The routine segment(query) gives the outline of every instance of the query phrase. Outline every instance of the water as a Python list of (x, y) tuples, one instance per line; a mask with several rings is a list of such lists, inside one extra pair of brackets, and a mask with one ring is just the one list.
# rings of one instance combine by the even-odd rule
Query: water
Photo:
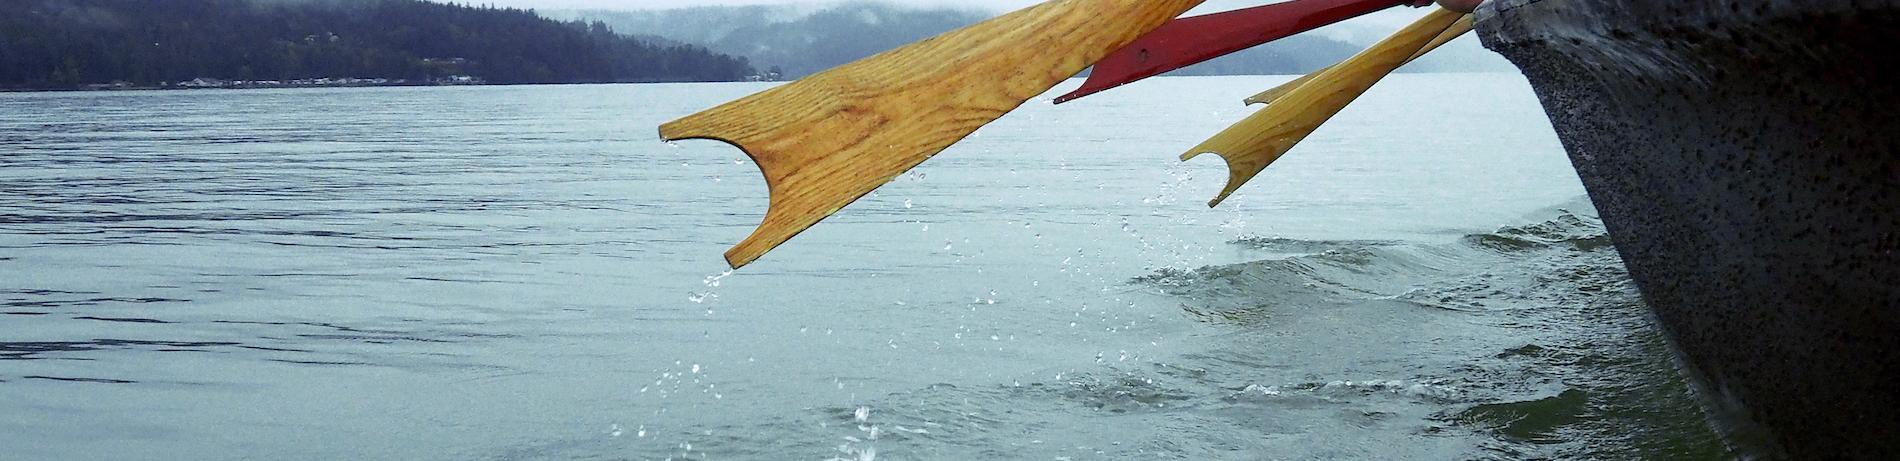
[(1033, 102), (742, 270), (727, 274), (720, 253), (749, 232), (765, 211), (764, 181), (739, 151), (715, 142), (658, 143), (655, 125), (765, 87), (751, 84), (0, 94), (0, 444), (9, 459), (1201, 459), (1721, 458), (1732, 455), (1712, 431), (1640, 302), (1524, 80), (1515, 75), (1400, 75), (1381, 85), (1217, 210), (1204, 207), (1226, 176), (1218, 159), (1176, 163), (1176, 154), (1248, 113), (1238, 101), (1287, 77), (1164, 78), (1062, 106)]

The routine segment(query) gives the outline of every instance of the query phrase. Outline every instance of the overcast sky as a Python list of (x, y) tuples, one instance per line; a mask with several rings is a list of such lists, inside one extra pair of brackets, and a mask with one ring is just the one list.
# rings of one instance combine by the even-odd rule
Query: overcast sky
[[(661, 9), (717, 5), (821, 5), (831, 3), (839, 3), (845, 0), (447, 0), (453, 3), (478, 4), (491, 4), (497, 6), (546, 9)], [(1026, 7), (1040, 2), (1040, 0), (882, 0), (888, 3), (929, 7), (973, 7), (1002, 12)], [(1208, 0), (1195, 14), (1240, 8), (1278, 2), (1284, 0)], [(1367, 22), (1403, 24), (1422, 14), (1422, 9), (1398, 8), (1370, 16)]]
[[(719, 5), (823, 5), (843, 2), (848, 0), (434, 0), (454, 3), (542, 9), (661, 9)], [(970, 7), (1005, 12), (1040, 3), (1042, 0), (881, 0), (887, 3), (925, 7)], [(1355, 23), (1396, 29), (1422, 15), (1425, 10), (1421, 8), (1395, 8), (1351, 21)], [(1279, 2), (1285, 0), (1208, 0), (1191, 14), (1203, 14)]]
[[(716, 5), (771, 5), (836, 3), (816, 0), (453, 0), (457, 3), (492, 4), (498, 6), (545, 8), (651, 9), (658, 9)], [(1032, 0), (887, 0), (891, 3), (924, 6), (972, 6), (1000, 11), (1018, 8), (1036, 3)]]

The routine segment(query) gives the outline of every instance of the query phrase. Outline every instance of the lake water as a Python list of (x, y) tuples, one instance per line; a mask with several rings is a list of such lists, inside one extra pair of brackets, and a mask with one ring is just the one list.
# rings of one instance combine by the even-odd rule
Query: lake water
[(727, 274), (720, 254), (756, 226), (766, 205), (763, 179), (738, 150), (716, 142), (658, 143), (657, 124), (766, 88), (761, 84), (638, 85), (0, 94), (0, 459), (46, 459), (1220, 459), (1721, 458), (1733, 455), (1714, 432), (1633, 288), (1528, 85), (1519, 75), (1395, 75), (1216, 210), (1204, 206), (1226, 179), (1220, 160), (1175, 161), (1180, 152), (1249, 113), (1238, 101), (1289, 77), (1162, 78), (1057, 107), (1038, 99), (740, 271)]

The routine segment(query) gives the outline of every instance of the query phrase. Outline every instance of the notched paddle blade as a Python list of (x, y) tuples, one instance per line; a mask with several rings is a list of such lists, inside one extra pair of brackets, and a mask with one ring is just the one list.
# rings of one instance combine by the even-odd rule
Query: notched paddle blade
[(1226, 161), (1230, 175), (1227, 185), (1209, 205), (1216, 206), (1380, 80), (1419, 53), (1428, 44), (1464, 15), (1437, 7), (1421, 19), (1368, 49), (1322, 72), (1310, 81), (1288, 92), (1278, 100), (1197, 146), (1181, 157), (1185, 161), (1204, 153), (1215, 153)]
[(1088, 78), (1080, 88), (1055, 100), (1059, 104), (1266, 43), (1394, 6), (1409, 3), (1413, 0), (1295, 0), (1286, 2), (1173, 20), (1111, 54), (1095, 65)]
[[(1435, 38), (1411, 58), (1407, 60), (1408, 64), (1433, 51), (1445, 44), (1470, 32), (1473, 28), (1473, 16), (1468, 14), (1462, 17), (1449, 28)], [(1290, 91), (1304, 84), (1330, 68), (1328, 67), (1303, 76), (1255, 95), (1245, 100), (1243, 104), (1250, 105), (1271, 103)]]
[(715, 139), (740, 147), (762, 168), (770, 193), (770, 206), (760, 227), (725, 255), (732, 268), (742, 267), (804, 230), (1117, 49), (1202, 2), (1198, 0), (1055, 0), (848, 64), (662, 125), (661, 139)]

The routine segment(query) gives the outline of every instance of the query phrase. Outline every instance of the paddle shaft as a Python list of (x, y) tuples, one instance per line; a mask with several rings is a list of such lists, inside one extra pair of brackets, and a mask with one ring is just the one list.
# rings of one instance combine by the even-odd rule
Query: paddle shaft
[[(1406, 61), (1408, 64), (1435, 50), (1445, 44), (1471, 31), (1473, 27), (1473, 19), (1471, 15), (1467, 14), (1451, 27), (1436, 37), (1422, 49)], [(1255, 95), (1243, 101), (1246, 105), (1271, 103), (1286, 93), (1307, 83), (1317, 76), (1332, 68), (1329, 66)]]
[(1311, 81), (1289, 92), (1278, 101), (1235, 124), (1182, 155), (1184, 161), (1205, 153), (1215, 153), (1226, 161), (1230, 175), (1227, 185), (1208, 205), (1216, 206), (1304, 139), (1384, 77), (1413, 57), (1466, 15), (1438, 7), (1421, 19), (1368, 49), (1322, 72)]

